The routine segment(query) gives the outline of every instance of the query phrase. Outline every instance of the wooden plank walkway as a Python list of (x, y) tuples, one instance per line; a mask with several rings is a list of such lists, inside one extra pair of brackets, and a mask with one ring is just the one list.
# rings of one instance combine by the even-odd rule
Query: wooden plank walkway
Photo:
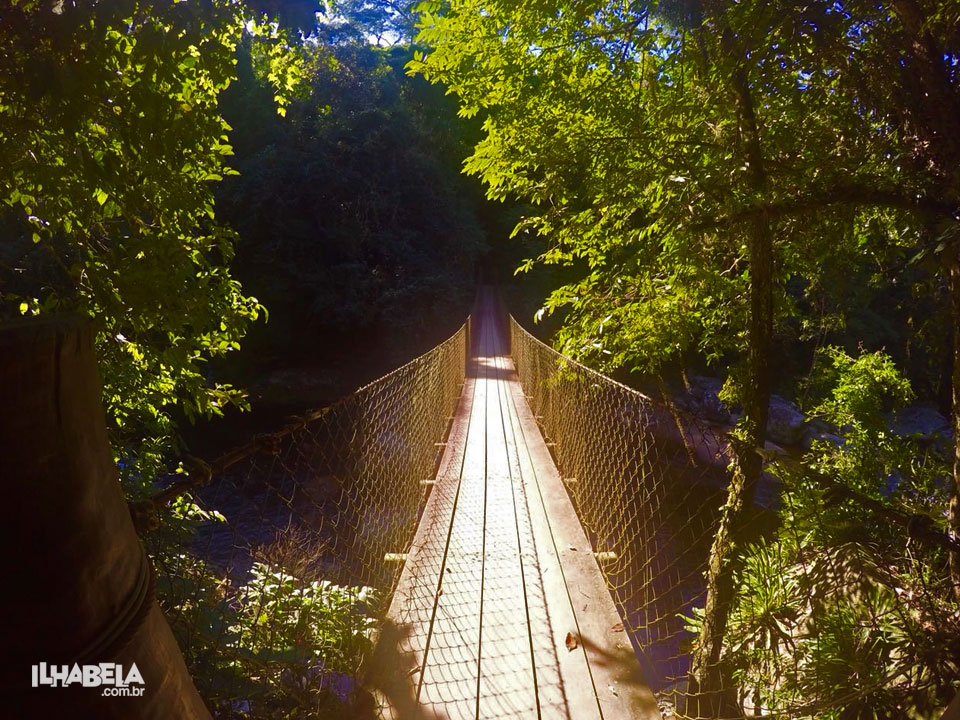
[(370, 675), (387, 717), (450, 720), (499, 718), (640, 719), (660, 717), (585, 536), (518, 381), (496, 315), (494, 294), (482, 292), (473, 321), (475, 352), (437, 476), (391, 604)]

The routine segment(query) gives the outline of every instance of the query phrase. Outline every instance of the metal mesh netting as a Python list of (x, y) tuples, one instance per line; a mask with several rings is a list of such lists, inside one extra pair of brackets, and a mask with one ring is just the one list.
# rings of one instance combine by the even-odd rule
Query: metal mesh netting
[(617, 383), (556, 353), (511, 321), (511, 347), (518, 375), (556, 460), (569, 493), (636, 648), (640, 650), (648, 681), (658, 690), (684, 679), (689, 665), (685, 644), (689, 640), (679, 613), (702, 601), (704, 570), (719, 511), (725, 499), (727, 448), (723, 438), (704, 424), (668, 411), (638, 392)]
[[(953, 696), (960, 673), (959, 614), (944, 580), (946, 536), (930, 535), (941, 544), (917, 543), (911, 532), (890, 529), (891, 514), (881, 515), (834, 492), (817, 495), (820, 504), (803, 497), (803, 481), (792, 486), (789, 473), (764, 474), (748, 514), (747, 535), (738, 539), (746, 548), (729, 609), (723, 655), (710, 671), (721, 679), (711, 696), (695, 695), (688, 679), (705, 599), (708, 560), (730, 481), (731, 450), (724, 428), (712, 426), (575, 363), (534, 338), (511, 318), (511, 348), (519, 378), (554, 457), (646, 675), (666, 717), (742, 718), (756, 716), (785, 718), (934, 717)], [(826, 532), (828, 521), (842, 528)]]
[(355, 683), (402, 567), (402, 555), (411, 543), (439, 459), (442, 442), (462, 388), (468, 339), (466, 325), (440, 346), (334, 404), (301, 419), (215, 464), (211, 480), (188, 495), (177, 495), (157, 528), (145, 538), (155, 565), (158, 595), (200, 691), (217, 717), (327, 717), (364, 703)]

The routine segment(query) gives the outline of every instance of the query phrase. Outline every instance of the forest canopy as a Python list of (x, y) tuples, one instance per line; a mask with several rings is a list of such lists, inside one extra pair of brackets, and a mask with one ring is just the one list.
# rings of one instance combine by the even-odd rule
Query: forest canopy
[(239, 347), (238, 341), (263, 308), (228, 274), (236, 243), (235, 232), (216, 218), (212, 185), (230, 173), (229, 126), (219, 114), (218, 97), (233, 79), (235, 49), (245, 38), (254, 43), (280, 109), (294, 85), (297, 49), (277, 24), (237, 3), (226, 0), (202, 5), (187, 3), (14, 3), (4, 13), (0, 121), (0, 185), (5, 203), (4, 295), (6, 311), (29, 314), (69, 310), (95, 317), (100, 325), (97, 346), (103, 368), (105, 405), (114, 425), (116, 451), (150, 478), (167, 458), (175, 430), (171, 413), (175, 409), (188, 417), (221, 413), (225, 405), (246, 403), (241, 389), (206, 378), (204, 364)]
[[(458, 173), (472, 130), (456, 125), (455, 106), (441, 90), (404, 74), (409, 48), (369, 45), (376, 32), (408, 37), (412, 21), (385, 7), (346, 3), (323, 11), (308, 2), (261, 3), (220, 0), (214, 3), (13, 3), (2, 24), (4, 47), (0, 116), (5, 239), (1, 266), (5, 316), (74, 310), (97, 319), (99, 353), (115, 449), (133, 476), (147, 483), (182, 449), (181, 432), (198, 418), (221, 415), (227, 406), (248, 408), (250, 385), (285, 404), (323, 403), (431, 345), (448, 329), (427, 320), (436, 311), (462, 316), (470, 300), (475, 258), (499, 221), (484, 213), (482, 193)], [(346, 362), (352, 354), (370, 354), (369, 344), (382, 335), (382, 351), (361, 364)], [(236, 353), (252, 322), (256, 331), (245, 354)], [(326, 366), (320, 382), (300, 366)]]

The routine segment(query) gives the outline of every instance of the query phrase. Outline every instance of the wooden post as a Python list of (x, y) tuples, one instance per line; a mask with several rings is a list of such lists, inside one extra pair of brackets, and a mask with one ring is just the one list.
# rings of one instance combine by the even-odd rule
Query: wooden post
[[(3, 521), (8, 537), (4, 567), (4, 591), (0, 604), (4, 621), (4, 642), (0, 644), (0, 680), (4, 706), (21, 717), (175, 718), (198, 719), (210, 716), (192, 682), (175, 639), (155, 599), (149, 563), (133, 527), (109, 446), (89, 323), (68, 315), (12, 322), (0, 327), (0, 473), (3, 478)], [(41, 663), (58, 666), (120, 664), (126, 677), (135, 665), (143, 683), (128, 686), (140, 696), (112, 696), (113, 683), (92, 687), (73, 682), (67, 687), (44, 687)]]
[(470, 364), (472, 353), (472, 314), (466, 318), (466, 333), (465, 352), (464, 369), (465, 377), (469, 375), (470, 369)]

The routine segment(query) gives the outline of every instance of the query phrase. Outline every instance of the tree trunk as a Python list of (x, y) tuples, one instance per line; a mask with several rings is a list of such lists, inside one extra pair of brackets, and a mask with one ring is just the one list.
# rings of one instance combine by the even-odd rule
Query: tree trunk
[[(686, 707), (681, 710), (688, 717), (712, 718), (733, 717), (741, 715), (729, 670), (722, 665), (722, 652), (732, 602), (735, 596), (734, 577), (740, 565), (739, 550), (764, 461), (755, 450), (764, 446), (770, 395), (769, 361), (773, 322), (773, 278), (772, 229), (770, 219), (762, 212), (754, 216), (748, 228), (748, 258), (750, 270), (750, 308), (746, 365), (743, 393), (744, 416), (734, 440), (734, 461), (727, 501), (723, 508), (708, 563), (704, 620), (691, 666)], [(746, 71), (742, 63), (734, 76), (734, 90), (740, 122), (744, 156), (749, 168), (749, 182), (754, 196), (761, 197), (767, 184), (758, 128)]]
[[(952, 427), (954, 438), (954, 454), (952, 495), (949, 506), (948, 517), (949, 534), (955, 539), (960, 538), (960, 330), (957, 326), (960, 319), (960, 248), (955, 248), (952, 254), (952, 260), (950, 268), (950, 285), (952, 304), (952, 316), (954, 324), (953, 335), (952, 370)], [(949, 564), (954, 597), (960, 603), (960, 552), (955, 550), (950, 553)]]
[[(192, 682), (173, 634), (153, 595), (149, 562), (134, 530), (108, 442), (93, 349), (92, 326), (76, 318), (51, 316), (14, 322), (0, 328), (0, 436), (6, 440), (3, 455), (5, 528), (16, 545), (9, 546), (4, 578), (8, 589), (0, 603), (6, 623), (0, 651), (5, 707), (20, 717), (131, 719), (178, 718), (193, 720), (210, 717)], [(87, 666), (103, 664), (121, 665), (126, 679), (135, 664), (143, 682), (131, 684), (129, 696), (110, 696), (116, 689), (109, 680), (104, 688), (73, 682), (65, 687), (46, 687), (43, 679), (52, 675), (50, 666)]]

